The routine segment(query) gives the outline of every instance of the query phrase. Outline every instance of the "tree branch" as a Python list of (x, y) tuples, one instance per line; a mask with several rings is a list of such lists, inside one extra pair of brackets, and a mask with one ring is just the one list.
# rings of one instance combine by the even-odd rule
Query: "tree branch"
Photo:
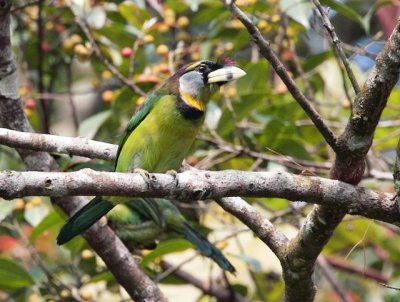
[[(114, 161), (118, 147), (117, 145), (101, 142), (80, 137), (72, 137), (44, 134), (21, 132), (3, 128), (0, 128), (0, 144), (15, 148), (27, 149), (37, 151), (42, 151), (67, 154)], [(217, 148), (230, 153), (238, 153), (267, 161), (272, 161), (289, 167), (301, 171), (305, 169), (312, 170), (319, 169), (326, 170), (330, 168), (331, 164), (327, 162), (323, 163), (317, 163), (310, 161), (298, 159), (288, 156), (268, 154), (257, 152), (245, 147), (239, 145), (235, 145), (225, 141), (209, 138), (201, 134), (199, 138), (216, 146)]]
[(323, 24), (323, 25), (329, 34), (333, 42), (333, 46), (335, 50), (339, 56), (342, 62), (356, 94), (358, 94), (361, 90), (351, 68), (348, 60), (345, 54), (343, 49), (340, 44), (341, 42), (336, 33), (332, 24), (329, 19), (328, 15), (318, 0), (312, 0), (317, 9), (320, 14)]
[(326, 257), (319, 256), (317, 260), (318, 265), (322, 273), (331, 285), (335, 292), (340, 296), (342, 301), (345, 302), (351, 302), (351, 299), (350, 299), (345, 291), (335, 276), (332, 270), (330, 265), (325, 258)]
[[(215, 199), (218, 204), (225, 210), (240, 220), (253, 231), (255, 235), (267, 245), (281, 261), (284, 259), (286, 252), (286, 248), (289, 241), (285, 235), (276, 229), (274, 225), (265, 217), (260, 214), (257, 210), (240, 197), (224, 197), (226, 198)], [(252, 183), (248, 184), (251, 188)]]
[(211, 284), (207, 284), (202, 281), (198, 279), (194, 276), (181, 269), (173, 267), (172, 265), (165, 261), (161, 261), (161, 266), (166, 270), (173, 269), (172, 274), (180, 279), (189, 283), (199, 289), (205, 294), (217, 298), (219, 302), (248, 302), (248, 300), (237, 293), (228, 291), (228, 290), (220, 286), (216, 286), (212, 282)]
[(42, 151), (75, 155), (93, 158), (97, 158), (107, 160), (114, 160), (115, 158), (118, 146), (112, 144), (90, 140), (86, 138), (78, 137), (68, 137), (45, 134), (40, 134), (27, 132), (23, 132), (2, 128), (0, 128), (0, 144), (15, 148), (27, 149), (37, 151)]
[(338, 150), (333, 168), (331, 173), (333, 177), (350, 183), (356, 184), (361, 180), (365, 166), (365, 157), (371, 146), (374, 134), (382, 112), (386, 105), (389, 96), (394, 86), (399, 79), (400, 65), (400, 21), (398, 21), (393, 33), (376, 59), (376, 63), (369, 75), (361, 92), (357, 95), (349, 121), (343, 133), (338, 140)]
[[(331, 177), (350, 183), (356, 184), (361, 180), (365, 166), (365, 157), (371, 145), (375, 129), (392, 88), (398, 80), (400, 67), (400, 24), (397, 25), (388, 41), (376, 60), (376, 64), (361, 92), (357, 95), (349, 122), (344, 132), (339, 139), (335, 138), (331, 131), (303, 94), (299, 91), (294, 82), (288, 75), (283, 65), (269, 46), (269, 42), (264, 39), (260, 32), (247, 16), (231, 1), (227, 1), (233, 15), (239, 19), (245, 26), (250, 35), (259, 48), (261, 54), (269, 61), (288, 89), (310, 118), (328, 143), (336, 153), (335, 163), (331, 171)], [(289, 244), (286, 261), (282, 261), (283, 271), (285, 282), (285, 301), (313, 301), (316, 293), (315, 285), (312, 279), (316, 259), (323, 248), (348, 210), (337, 205), (315, 206), (313, 210), (308, 216), (299, 233)], [(394, 202), (394, 211), (398, 212)]]
[(329, 263), (330, 266), (348, 273), (354, 274), (358, 276), (371, 279), (381, 283), (387, 284), (390, 280), (387, 276), (384, 275), (379, 271), (375, 269), (355, 266), (354, 263), (351, 263), (348, 261), (330, 256), (326, 256), (328, 257), (325, 257), (326, 262)]
[(336, 138), (333, 133), (325, 123), (320, 115), (311, 104), (304, 94), (300, 91), (293, 79), (289, 75), (285, 67), (270, 47), (269, 41), (266, 41), (258, 29), (244, 13), (231, 1), (228, 2), (232, 2), (229, 7), (233, 15), (240, 20), (247, 29), (252, 39), (257, 45), (261, 54), (266, 58), (287, 87), (293, 97), (303, 109), (312, 121), (331, 148), (336, 151)]
[[(156, 197), (181, 200), (212, 199), (237, 196), (266, 197), (284, 198), (290, 200), (304, 200), (308, 202), (338, 208), (351, 214), (358, 215), (391, 223), (400, 222), (400, 212), (392, 194), (382, 193), (334, 180), (324, 178), (295, 175), (285, 172), (247, 172), (234, 170), (212, 171), (188, 170), (174, 176), (168, 174), (150, 173), (148, 178), (144, 177), (139, 173), (100, 172), (89, 169), (84, 169), (74, 172), (40, 172), (30, 171), (26, 172), (10, 171), (0, 172), (0, 197), (7, 198), (15, 198), (25, 196), (39, 196), (104, 195), (146, 197)], [(242, 200), (236, 199), (223, 200), (220, 204), (229, 208), (238, 215), (245, 215), (240, 211), (248, 211), (250, 216), (255, 215)]]
[(92, 47), (94, 52), (100, 61), (105, 65), (108, 70), (124, 84), (134, 91), (136, 93), (142, 96), (144, 96), (147, 94), (137, 86), (133, 81), (128, 79), (104, 56), (96, 42), (86, 21), (73, 6), (75, 4), (71, 4), (69, 7), (71, 11), (75, 18), (76, 22), (79, 26), (88, 39)]
[[(373, 140), (374, 132), (391, 91), (398, 80), (400, 68), (400, 21), (377, 58), (376, 63), (367, 80), (362, 90), (357, 96), (353, 106), (352, 114), (343, 134), (338, 138), (335, 162), (330, 174), (331, 178), (338, 179), (347, 183), (356, 184), (362, 179), (365, 167), (365, 159)], [(315, 295), (315, 289), (312, 277), (315, 262), (319, 254), (347, 212), (346, 208), (330, 205), (317, 205), (308, 216), (297, 236), (291, 242), (288, 249), (287, 262), (284, 266), (285, 281), (288, 289), (285, 294), (288, 301), (297, 301), (300, 294), (311, 301)], [(397, 201), (393, 200), (393, 209), (398, 208)], [(362, 199), (355, 202), (361, 204)]]

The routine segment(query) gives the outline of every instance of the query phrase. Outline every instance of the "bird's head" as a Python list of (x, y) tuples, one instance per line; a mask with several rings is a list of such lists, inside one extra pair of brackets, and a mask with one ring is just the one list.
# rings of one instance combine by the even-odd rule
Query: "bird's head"
[(171, 79), (174, 83), (178, 94), (183, 101), (188, 105), (197, 109), (203, 112), (205, 111), (205, 107), (211, 96), (220, 86), (230, 81), (240, 78), (246, 74), (243, 70), (235, 66), (233, 61), (226, 60), (216, 63), (204, 60), (189, 64), (180, 69)]

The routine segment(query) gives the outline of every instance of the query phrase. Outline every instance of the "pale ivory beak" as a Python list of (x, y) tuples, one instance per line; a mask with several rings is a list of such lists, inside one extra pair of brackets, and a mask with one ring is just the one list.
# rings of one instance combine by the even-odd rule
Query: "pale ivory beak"
[(235, 66), (226, 66), (224, 67), (216, 70), (209, 73), (208, 76), (208, 83), (211, 83), (226, 82), (238, 79), (246, 75), (246, 72), (239, 68)]

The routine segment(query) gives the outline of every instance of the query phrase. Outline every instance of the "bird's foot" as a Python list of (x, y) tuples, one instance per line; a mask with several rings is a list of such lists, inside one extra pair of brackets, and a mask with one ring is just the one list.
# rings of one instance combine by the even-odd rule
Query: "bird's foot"
[(178, 172), (174, 170), (169, 170), (165, 173), (168, 175), (172, 176), (174, 181), (175, 186), (177, 187), (179, 185), (179, 181)]
[(149, 189), (151, 186), (151, 181), (149, 172), (145, 170), (140, 168), (137, 168), (132, 172), (137, 173), (142, 177), (146, 184)]

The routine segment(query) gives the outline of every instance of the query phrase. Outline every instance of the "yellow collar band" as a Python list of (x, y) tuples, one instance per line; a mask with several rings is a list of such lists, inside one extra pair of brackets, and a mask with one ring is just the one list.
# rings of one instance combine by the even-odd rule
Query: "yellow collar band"
[(204, 102), (195, 98), (188, 93), (184, 91), (182, 91), (181, 90), (180, 95), (182, 99), (186, 104), (199, 110), (204, 112), (205, 110), (205, 106), (206, 106)]

